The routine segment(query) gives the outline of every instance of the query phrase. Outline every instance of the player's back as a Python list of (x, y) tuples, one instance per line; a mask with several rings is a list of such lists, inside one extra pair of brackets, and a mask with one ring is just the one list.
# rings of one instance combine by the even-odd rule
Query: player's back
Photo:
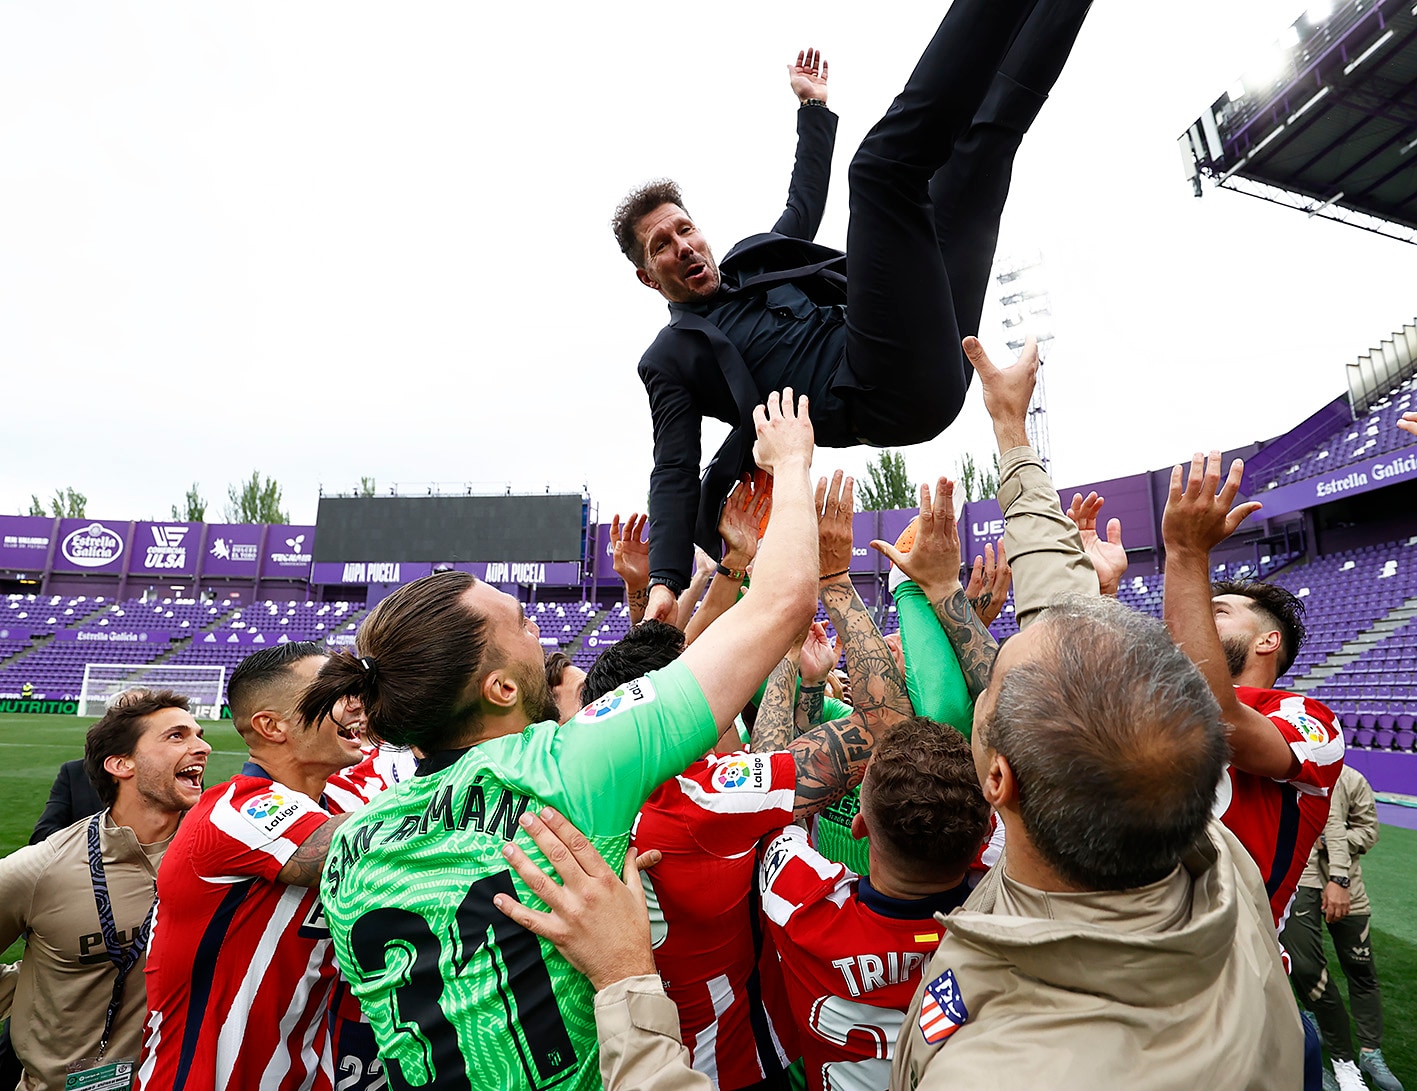
[(382, 794), (335, 833), (321, 890), (341, 968), (373, 1025), (392, 1085), (523, 1089), (600, 1087), (592, 987), (551, 945), (512, 922), (492, 904), (499, 892), (542, 908), (507, 866), (502, 849), (512, 839), (543, 868), (546, 860), (517, 822), (522, 814), (551, 804), (577, 825), (612, 867), (622, 866), (633, 817), (655, 786), (682, 769), (712, 742), (717, 730), (702, 693), (687, 671), (677, 664), (605, 696), (565, 725), (543, 723), (463, 749), (428, 755), (413, 778)]
[(207, 1089), (267, 1087), (281, 1091), (329, 1090), (333, 1083), (326, 1013), (335, 972), (334, 960), (317, 890), (278, 882), (276, 876), (298, 845), (329, 817), (314, 800), (267, 777), (243, 774), (208, 790), (183, 820), (158, 870), (158, 908), (145, 975), (149, 1012), (138, 1086), (147, 1089)]

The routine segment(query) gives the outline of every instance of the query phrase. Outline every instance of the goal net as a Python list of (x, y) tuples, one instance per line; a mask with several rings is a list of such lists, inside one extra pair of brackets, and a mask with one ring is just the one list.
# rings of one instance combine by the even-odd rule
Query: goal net
[(215, 720), (220, 718), (223, 697), (226, 668), (220, 665), (165, 665), (106, 663), (90, 663), (85, 665), (77, 712), (81, 716), (101, 716), (112, 699), (124, 691), (137, 688), (174, 690), (188, 697), (195, 718)]

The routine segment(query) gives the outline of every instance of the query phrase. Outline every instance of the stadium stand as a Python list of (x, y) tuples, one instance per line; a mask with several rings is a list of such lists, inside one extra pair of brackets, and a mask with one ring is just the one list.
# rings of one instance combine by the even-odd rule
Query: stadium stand
[[(1363, 419), (1345, 423), (1315, 444), (1308, 454), (1279, 471), (1263, 484), (1265, 490), (1289, 484), (1359, 464), (1365, 464), (1390, 452), (1409, 447), (1417, 453), (1417, 444), (1411, 435), (1398, 429), (1396, 423), (1403, 413), (1412, 410), (1417, 379), (1409, 379), (1388, 398), (1376, 404)], [(1255, 495), (1262, 499), (1263, 491), (1257, 489)]]

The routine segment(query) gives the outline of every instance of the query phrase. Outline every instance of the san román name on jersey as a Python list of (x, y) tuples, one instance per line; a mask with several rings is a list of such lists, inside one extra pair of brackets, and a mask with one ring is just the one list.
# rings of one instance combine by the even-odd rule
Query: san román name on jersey
[(530, 796), (499, 785), (485, 785), (480, 773), (455, 796), (458, 786), (449, 784), (437, 790), (420, 813), (408, 813), (395, 820), (382, 818), (367, 824), (352, 822), (353, 829), (342, 829), (336, 836), (326, 864), (326, 878), (331, 896), (337, 894), (342, 875), (376, 844), (387, 845), (457, 831), (473, 830), (512, 841), (519, 828), (518, 822), (532, 801)]

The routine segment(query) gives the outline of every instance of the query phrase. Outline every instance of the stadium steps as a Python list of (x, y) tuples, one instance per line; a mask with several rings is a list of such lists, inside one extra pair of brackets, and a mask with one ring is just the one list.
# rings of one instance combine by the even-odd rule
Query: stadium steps
[(1294, 684), (1299, 693), (1306, 693), (1360, 658), (1375, 645), (1417, 616), (1417, 596), (1412, 596), (1394, 608), (1389, 613), (1335, 651)]
[(168, 663), (179, 653), (187, 649), (192, 644), (192, 637), (185, 637), (170, 642), (167, 651), (151, 661), (148, 665), (153, 666), (162, 665)]
[(8, 667), (22, 660), (26, 657), (52, 643), (55, 636), (51, 633), (32, 635), (30, 644), (7, 658), (0, 660), (0, 667)]
[(593, 614), (570, 644), (561, 650), (569, 657), (573, 659), (578, 652), (584, 650), (587, 638), (598, 633), (601, 626), (614, 608), (601, 609)]

